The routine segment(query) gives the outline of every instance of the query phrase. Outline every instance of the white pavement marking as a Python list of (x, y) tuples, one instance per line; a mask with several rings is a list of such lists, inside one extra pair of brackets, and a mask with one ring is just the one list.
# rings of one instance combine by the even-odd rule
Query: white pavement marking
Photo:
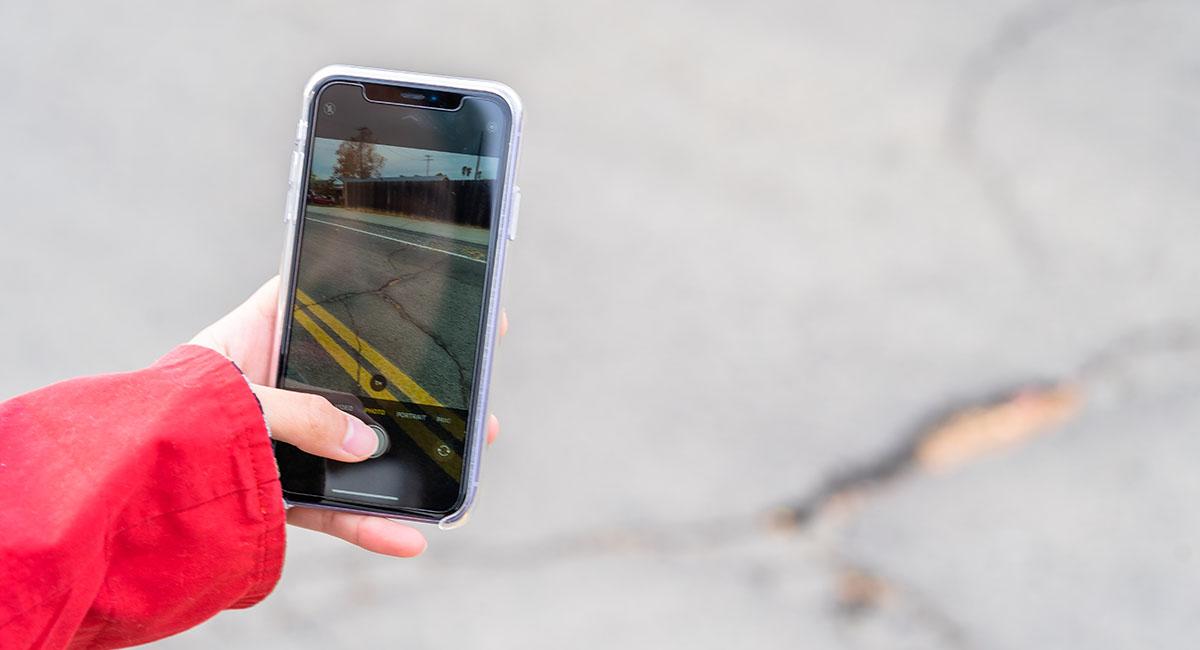
[(309, 221), (313, 221), (328, 225), (378, 237), (392, 241), (428, 250), (442, 253), (463, 259), (478, 263), (485, 264), (485, 261), (476, 259), (465, 255), (396, 238), (327, 221), (311, 217), (305, 217)]

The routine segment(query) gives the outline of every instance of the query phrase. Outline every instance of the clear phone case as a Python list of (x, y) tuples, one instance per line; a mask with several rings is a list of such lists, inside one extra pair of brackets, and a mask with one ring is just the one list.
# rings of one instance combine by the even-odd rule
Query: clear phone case
[[(316, 72), (306, 85), (292, 153), (284, 220), (287, 225), (281, 268), (281, 286), (270, 378), (272, 385), (276, 384), (283, 359), (282, 345), (288, 307), (292, 300), (292, 272), (299, 234), (299, 221), (306, 189), (303, 175), (310, 122), (319, 89), (329, 82), (338, 80), (374, 83), (393, 83), (451, 91), (470, 91), (491, 93), (506, 103), (512, 117), (506, 157), (502, 162), (504, 173), (498, 222), (491, 235), (492, 258), (485, 297), (484, 335), (479, 355), (478, 380), (474, 387), (472, 416), (466, 433), (465, 464), (463, 478), (465, 493), (461, 507), (440, 519), (398, 514), (382, 515), (391, 518), (437, 524), (439, 528), (450, 529), (465, 523), (477, 491), (480, 460), (485, 442), (488, 389), (495, 346), (503, 268), (508, 241), (515, 238), (520, 193), (515, 181), (523, 120), (522, 104), (518, 95), (506, 85), (491, 81), (414, 73), (345, 65), (330, 65)], [(380, 514), (352, 508), (304, 503), (304, 507), (315, 507), (369, 514)]]

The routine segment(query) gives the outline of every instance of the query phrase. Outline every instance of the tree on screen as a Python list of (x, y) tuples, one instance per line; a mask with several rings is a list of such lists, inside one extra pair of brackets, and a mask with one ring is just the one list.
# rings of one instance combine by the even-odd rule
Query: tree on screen
[(375, 178), (380, 176), (380, 171), (386, 159), (376, 151), (371, 130), (365, 127), (360, 127), (357, 131), (357, 135), (350, 139), (341, 143), (336, 152), (337, 160), (332, 172), (333, 177), (346, 178)]

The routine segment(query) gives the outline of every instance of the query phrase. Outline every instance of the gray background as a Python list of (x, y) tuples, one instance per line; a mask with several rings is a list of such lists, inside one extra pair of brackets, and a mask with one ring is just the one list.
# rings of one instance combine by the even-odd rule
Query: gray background
[[(519, 178), (525, 201), (505, 294), (514, 327), (498, 361), (493, 403), (505, 430), (485, 462), (484, 489), (472, 524), (452, 534), (430, 531), (431, 547), (420, 560), (387, 560), (305, 531), (291, 530), (284, 580), (262, 606), (222, 615), (160, 647), (786, 648), (1191, 648), (1200, 632), (1197, 502), (1200, 233), (1200, 7), (1191, 2), (746, 2), (266, 3), (0, 3), (0, 202), (0, 336), (5, 350), (0, 396), (79, 374), (135, 368), (149, 362), (232, 307), (277, 269), (289, 148), (305, 78), (324, 63), (341, 62), (501, 79), (522, 93), (529, 115)], [(770, 514), (807, 498), (833, 474), (880, 459), (937, 415), (1038, 381), (1079, 384), (1087, 405), (1060, 428), (942, 473), (913, 472), (873, 492), (856, 508), (793, 526)]]

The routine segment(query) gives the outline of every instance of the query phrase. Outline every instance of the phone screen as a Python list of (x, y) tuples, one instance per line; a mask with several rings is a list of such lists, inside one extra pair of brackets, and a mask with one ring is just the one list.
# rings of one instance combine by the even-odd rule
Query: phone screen
[[(318, 91), (310, 121), (304, 203), (301, 216), (279, 382), (283, 388), (323, 395), (334, 405), (363, 419), (381, 438), (382, 455), (359, 463), (343, 463), (312, 456), (282, 442), (275, 445), (285, 491), (292, 500), (337, 504), (382, 511), (417, 511), (434, 515), (453, 511), (461, 503), (469, 451), (465, 439), (480, 414), (474, 412), (476, 373), (499, 206), (510, 115), (503, 102), (489, 96), (395, 87), (333, 81)], [(380, 95), (409, 105), (378, 101)]]

